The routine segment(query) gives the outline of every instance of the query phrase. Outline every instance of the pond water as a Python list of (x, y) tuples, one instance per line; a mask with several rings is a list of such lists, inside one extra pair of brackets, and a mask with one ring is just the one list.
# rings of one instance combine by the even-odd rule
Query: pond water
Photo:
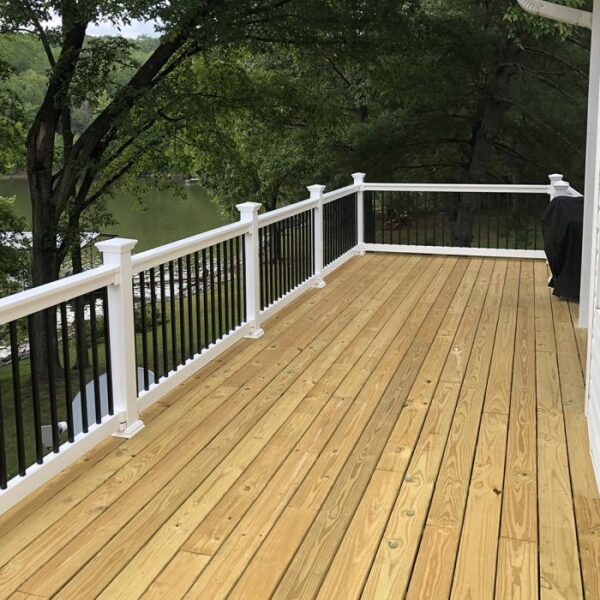
[[(222, 214), (219, 207), (213, 203), (207, 193), (197, 184), (184, 187), (185, 197), (180, 197), (169, 191), (153, 190), (144, 196), (141, 208), (132, 195), (125, 192), (118, 193), (108, 201), (108, 207), (118, 223), (101, 232), (139, 240), (135, 252), (151, 248), (218, 227), (232, 220)], [(23, 178), (0, 179), (0, 196), (16, 197), (15, 210), (17, 214), (30, 220), (30, 201), (27, 180)]]

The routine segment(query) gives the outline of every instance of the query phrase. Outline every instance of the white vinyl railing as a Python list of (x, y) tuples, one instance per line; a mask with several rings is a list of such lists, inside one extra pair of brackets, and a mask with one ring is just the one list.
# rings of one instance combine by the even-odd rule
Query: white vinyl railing
[[(497, 248), (461, 248), (366, 241), (365, 203), (367, 193), (427, 193), (534, 194), (550, 196), (577, 194), (560, 176), (552, 176), (550, 185), (517, 186), (501, 185), (412, 184), (364, 183), (364, 173), (354, 173), (354, 184), (328, 193), (319, 185), (309, 186), (309, 199), (260, 215), (260, 203), (239, 204), (240, 220), (232, 224), (137, 254), (131, 254), (137, 241), (117, 238), (96, 244), (103, 255), (103, 266), (86, 272), (0, 299), (0, 328), (41, 311), (55, 311), (75, 298), (105, 289), (108, 306), (108, 333), (110, 345), (110, 365), (114, 411), (91, 424), (87, 431), (71, 435), (73, 441), (64, 443), (16, 476), (6, 475), (5, 431), (0, 431), (0, 468), (4, 465), (4, 488), (0, 492), (0, 514), (111, 435), (131, 437), (144, 427), (139, 413), (243, 337), (255, 339), (261, 336), (263, 321), (311, 287), (319, 288), (325, 285), (324, 277), (354, 255), (367, 251), (428, 252), (498, 256), (542, 256), (539, 252), (512, 250), (508, 253)], [(159, 340), (167, 349), (165, 337), (157, 337), (157, 306), (160, 300), (172, 308), (178, 297), (165, 295), (165, 284), (159, 290), (154, 282), (155, 272), (165, 273), (165, 265), (178, 267), (179, 282), (188, 303), (189, 317), (182, 299), (177, 313), (182, 335), (175, 339), (170, 351), (175, 352), (175, 342), (190, 338), (187, 353), (182, 351), (176, 362), (165, 366), (160, 375), (149, 381), (146, 332), (142, 329), (144, 384), (139, 387), (137, 350), (141, 335), (136, 332), (136, 278), (151, 272), (151, 346), (156, 356)], [(214, 269), (225, 292), (225, 313), (231, 309), (231, 323), (215, 332), (215, 311), (222, 317), (221, 289), (217, 289), (218, 301), (207, 313), (206, 298), (215, 286)], [(211, 253), (219, 244), (233, 252), (235, 239), (244, 243), (223, 261), (215, 262)], [(200, 317), (200, 295), (204, 302), (204, 318)], [(206, 329), (211, 318), (214, 322), (209, 337)], [(381, 226), (386, 227), (385, 216), (382, 210)], [(13, 347), (13, 364), (18, 354)], [(28, 436), (21, 426), (20, 436)], [(211, 252), (207, 267), (205, 255)]]

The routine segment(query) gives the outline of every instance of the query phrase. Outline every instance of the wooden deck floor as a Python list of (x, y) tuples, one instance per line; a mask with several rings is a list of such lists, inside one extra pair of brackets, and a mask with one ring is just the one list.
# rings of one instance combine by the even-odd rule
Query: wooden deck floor
[(600, 503), (590, 463), (583, 405), (584, 334), (573, 327), (576, 308), (549, 295), (544, 262), (387, 255), (355, 257), (329, 279), (327, 288), (309, 293), (268, 322), (264, 338), (240, 343), (143, 416), (148, 426), (130, 441), (111, 439), (0, 520), (0, 598), (37, 598), (258, 598), (375, 598), (470, 599), (600, 598)]

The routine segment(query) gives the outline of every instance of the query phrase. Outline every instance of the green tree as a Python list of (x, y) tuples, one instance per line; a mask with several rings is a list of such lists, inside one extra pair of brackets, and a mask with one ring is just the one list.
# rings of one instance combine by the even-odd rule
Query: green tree
[(28, 239), (22, 234), (25, 227), (24, 220), (16, 217), (12, 209), (14, 199), (0, 197), (0, 297), (19, 291), (27, 283), (30, 270), (30, 249)]

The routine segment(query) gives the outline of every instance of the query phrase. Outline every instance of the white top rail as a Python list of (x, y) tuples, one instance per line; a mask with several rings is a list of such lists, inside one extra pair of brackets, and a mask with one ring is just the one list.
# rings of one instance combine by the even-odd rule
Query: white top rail
[(168, 262), (209, 247), (218, 243), (250, 232), (250, 226), (248, 223), (236, 222), (206, 232), (139, 253), (132, 256), (132, 271), (133, 275)]
[(5, 324), (15, 320), (52, 307), (61, 303), (105, 287), (113, 283), (118, 272), (118, 267), (101, 266), (96, 268), (23, 291), (0, 299), (0, 324)]
[(362, 189), (365, 191), (394, 191), (417, 192), (428, 192), (497, 193), (530, 194), (549, 194), (552, 186), (548, 185), (525, 185), (481, 184), (413, 184), (407, 183), (403, 184), (387, 183), (365, 183)]
[(308, 199), (273, 210), (259, 215), (258, 218), (259, 227), (264, 227), (312, 209), (316, 207), (319, 201), (312, 199)]
[(322, 203), (326, 204), (344, 197), (357, 192), (361, 190), (362, 185), (352, 184), (351, 185), (331, 191), (322, 195)]

